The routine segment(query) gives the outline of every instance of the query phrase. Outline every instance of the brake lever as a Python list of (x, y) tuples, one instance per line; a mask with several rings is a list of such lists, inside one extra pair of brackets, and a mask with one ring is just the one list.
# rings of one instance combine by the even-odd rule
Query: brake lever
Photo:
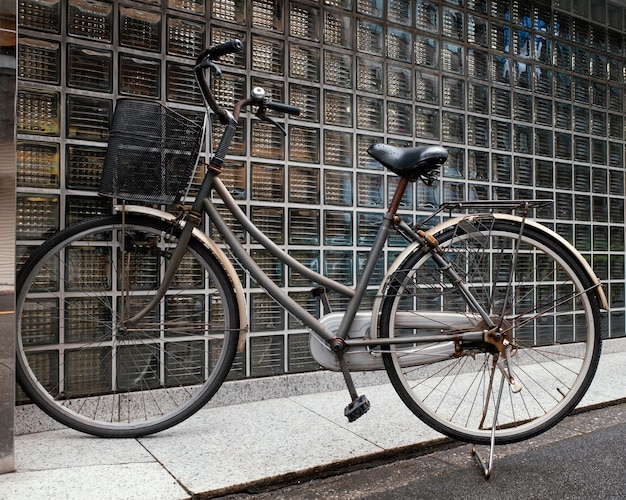
[(269, 117), (265, 113), (265, 107), (261, 104), (255, 114), (260, 121), (264, 121), (273, 125), (277, 127), (283, 134), (285, 136), (287, 135), (286, 131), (282, 124)]

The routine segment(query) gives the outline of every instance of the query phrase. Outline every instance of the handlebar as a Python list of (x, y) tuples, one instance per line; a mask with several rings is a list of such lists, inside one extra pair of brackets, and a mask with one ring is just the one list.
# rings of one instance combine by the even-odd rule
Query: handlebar
[[(231, 115), (223, 108), (218, 104), (210, 87), (205, 76), (205, 69), (212, 69), (217, 75), (221, 74), (221, 69), (214, 63), (222, 56), (243, 51), (243, 44), (239, 39), (234, 39), (209, 48), (204, 51), (198, 56), (194, 70), (195, 75), (206, 103), (216, 114), (222, 123), (228, 123)], [(253, 90), (251, 99), (245, 99), (238, 102), (235, 106), (235, 112), (237, 117), (240, 109), (247, 105), (256, 105), (260, 106), (261, 110), (268, 109), (292, 115), (300, 115), (300, 108), (282, 103), (271, 102), (266, 100), (264, 91), (256, 98)]]

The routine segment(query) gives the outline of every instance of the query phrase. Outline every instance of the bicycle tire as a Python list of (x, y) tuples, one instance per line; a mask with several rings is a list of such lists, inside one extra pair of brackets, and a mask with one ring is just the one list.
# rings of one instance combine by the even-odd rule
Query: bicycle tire
[(119, 214), (84, 221), (59, 232), (41, 246), (23, 266), (17, 280), (16, 316), (17, 320), (16, 360), (18, 381), (30, 399), (54, 419), (71, 428), (100, 437), (137, 437), (161, 431), (179, 423), (203, 407), (225, 380), (235, 357), (239, 331), (239, 309), (230, 279), (220, 263), (200, 241), (193, 237), (166, 295), (147, 316), (131, 327), (121, 328), (123, 319), (141, 309), (157, 288), (180, 230), (174, 225), (145, 215)]
[[(597, 368), (601, 347), (600, 311), (594, 285), (576, 257), (551, 236), (528, 225), (524, 226), (517, 261), (512, 258), (522, 227), (519, 222), (499, 220), (492, 217), (473, 217), (443, 231), (435, 236), (451, 264), (496, 324), (502, 323), (506, 337), (513, 345), (511, 360), (515, 376), (522, 388), (517, 394), (507, 380), (504, 384), (495, 433), (495, 444), (505, 444), (526, 440), (547, 430), (564, 418), (583, 397)], [(423, 249), (418, 248), (406, 258), (389, 279), (381, 308), (380, 337), (406, 337), (409, 342), (389, 348), (383, 355), (385, 367), (394, 388), (408, 408), (423, 421), (436, 430), (455, 439), (476, 444), (489, 444), (494, 423), (494, 410), (504, 372), (496, 368), (497, 350), (483, 342), (454, 342), (453, 334), (462, 330), (481, 331), (479, 318), (470, 310), (456, 288), (448, 281)], [(450, 341), (444, 344), (419, 343), (419, 334), (449, 334)], [(512, 270), (511, 287), (507, 285)], [(508, 287), (510, 294), (508, 301), (505, 293)]]

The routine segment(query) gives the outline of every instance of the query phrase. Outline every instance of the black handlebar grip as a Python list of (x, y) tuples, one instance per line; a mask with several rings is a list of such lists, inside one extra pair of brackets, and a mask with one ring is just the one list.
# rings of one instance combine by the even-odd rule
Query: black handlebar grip
[(297, 116), (301, 114), (301, 109), (298, 107), (286, 104), (273, 102), (266, 103), (266, 108), (273, 110), (291, 115)]
[(234, 40), (228, 41), (210, 48), (206, 51), (206, 56), (213, 60), (219, 59), (219, 57), (232, 53), (240, 52), (243, 47), (242, 41), (235, 39)]

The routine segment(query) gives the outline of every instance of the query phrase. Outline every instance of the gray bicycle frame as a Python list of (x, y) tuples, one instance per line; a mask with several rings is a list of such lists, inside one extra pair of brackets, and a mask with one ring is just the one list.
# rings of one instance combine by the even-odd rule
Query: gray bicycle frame
[[(242, 227), (268, 251), (288, 267), (325, 288), (336, 292), (350, 299), (337, 332), (332, 332), (294, 300), (263, 271), (246, 250), (219, 213), (209, 196), (203, 197), (203, 207), (215, 227), (229, 247), (233, 255), (267, 293), (290, 313), (300, 320), (320, 337), (327, 342), (340, 338), (345, 340), (346, 345), (391, 344), (400, 343), (401, 339), (347, 339), (348, 332), (366, 292), (367, 288), (392, 227), (398, 227), (401, 233), (419, 241), (423, 240), (401, 218), (390, 212), (385, 213), (360, 278), (355, 288), (351, 288), (318, 273), (305, 266), (287, 253), (257, 228), (238, 205), (219, 177), (209, 171), (208, 175), (212, 177), (208, 183)], [(448, 262), (435, 252), (431, 252), (431, 256), (444, 273), (448, 273), (453, 284), (458, 287), (470, 306), (482, 317), (489, 328), (495, 327), (488, 315), (472, 295), (470, 291), (451, 268)], [(484, 331), (460, 333), (458, 337), (466, 340), (483, 340)], [(421, 337), (421, 340), (438, 342), (450, 340), (449, 336), (430, 335)]]

